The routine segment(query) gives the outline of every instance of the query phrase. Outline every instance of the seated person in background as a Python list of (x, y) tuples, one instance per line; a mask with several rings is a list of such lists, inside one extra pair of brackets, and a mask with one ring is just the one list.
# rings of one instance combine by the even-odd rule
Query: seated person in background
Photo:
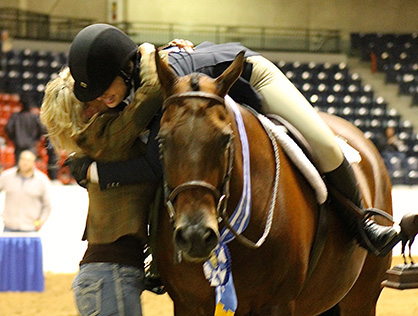
[(395, 156), (402, 160), (406, 158), (405, 151), (406, 147), (405, 143), (401, 140), (399, 138), (394, 127), (390, 126), (387, 126), (383, 134), (376, 140), (375, 144), (385, 161), (390, 158)]
[(391, 126), (387, 126), (389, 127), (386, 127), (384, 133), (379, 139), (376, 144), (380, 152), (398, 152), (403, 151), (405, 145), (403, 141), (399, 139), (399, 138), (396, 133), (395, 128)]

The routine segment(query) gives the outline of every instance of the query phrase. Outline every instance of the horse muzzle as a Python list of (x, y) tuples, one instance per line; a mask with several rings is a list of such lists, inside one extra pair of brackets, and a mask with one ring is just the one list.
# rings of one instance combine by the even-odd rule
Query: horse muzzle
[(204, 261), (209, 258), (212, 252), (218, 244), (219, 238), (219, 233), (217, 225), (213, 225), (213, 223), (202, 221), (196, 223), (192, 223), (188, 219), (181, 221), (182, 223), (176, 226), (174, 233), (174, 243), (178, 250), (182, 252), (184, 259), (191, 261)]

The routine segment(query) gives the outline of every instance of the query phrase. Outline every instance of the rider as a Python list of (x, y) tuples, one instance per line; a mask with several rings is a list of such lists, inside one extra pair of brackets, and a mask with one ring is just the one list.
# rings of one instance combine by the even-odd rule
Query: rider
[[(262, 98), (261, 112), (280, 115), (295, 126), (307, 140), (319, 161), (319, 167), (329, 185), (335, 188), (358, 207), (351, 208), (341, 207), (339, 213), (361, 246), (372, 252), (386, 255), (401, 238), (401, 234), (393, 227), (382, 226), (370, 219), (361, 221), (366, 238), (359, 228), (359, 219), (364, 218), (364, 208), (356, 179), (350, 164), (346, 159), (335, 139), (335, 135), (319, 116), (315, 110), (297, 89), (275, 65), (258, 54), (235, 43), (215, 45), (210, 43), (203, 43), (195, 48), (193, 52), (180, 51), (170, 53), (165, 61), (169, 63), (178, 75), (184, 75), (193, 72), (203, 72), (214, 77), (220, 74), (229, 65), (240, 50), (246, 50), (246, 59), (244, 72), (237, 84), (248, 89), (244, 90), (231, 88), (230, 94), (238, 102), (253, 105), (248, 99), (250, 95), (253, 102), (258, 100), (254, 88)], [(132, 42), (127, 35), (110, 26), (97, 25), (88, 26), (77, 35), (70, 50), (69, 65), (75, 81), (74, 93), (79, 100), (88, 101), (97, 99), (112, 100), (121, 92), (126, 98), (134, 86), (133, 82), (143, 71), (136, 66), (133, 73), (128, 75), (121, 72), (122, 68), (129, 56), (118, 56), (119, 60), (114, 61), (108, 56), (117, 56), (112, 52), (119, 51), (119, 42)], [(119, 76), (124, 79), (125, 86), (120, 91), (109, 92), (112, 81)], [(102, 42), (100, 34), (102, 29), (107, 31), (112, 29), (112, 41)], [(90, 161), (83, 161), (79, 177), (83, 179), (86, 175)], [(103, 167), (98, 169), (100, 174), (106, 173)], [(116, 181), (122, 183), (123, 179)]]

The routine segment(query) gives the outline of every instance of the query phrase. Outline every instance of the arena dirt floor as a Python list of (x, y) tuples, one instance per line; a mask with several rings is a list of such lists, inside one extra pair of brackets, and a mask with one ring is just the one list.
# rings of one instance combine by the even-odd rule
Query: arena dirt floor
[[(77, 316), (78, 314), (72, 297), (71, 286), (74, 274), (55, 274), (47, 273), (45, 277), (45, 292), (41, 293), (11, 292), (6, 292), (0, 293), (0, 316)], [(400, 291), (400, 290), (385, 288), (380, 298), (377, 309), (377, 316), (418, 316), (418, 289)], [(158, 296), (148, 292), (145, 292), (142, 297), (144, 310), (144, 316), (166, 316), (173, 315), (172, 303), (167, 295)], [(393, 261), (394, 265), (401, 263), (401, 258), (395, 257)]]

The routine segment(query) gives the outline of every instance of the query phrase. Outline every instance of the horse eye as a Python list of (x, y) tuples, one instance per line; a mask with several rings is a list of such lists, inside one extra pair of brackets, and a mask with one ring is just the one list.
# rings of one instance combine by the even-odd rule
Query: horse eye
[(220, 114), (219, 112), (219, 117), (218, 115), (219, 120), (224, 121), (226, 120), (226, 115), (225, 114), (221, 112)]

